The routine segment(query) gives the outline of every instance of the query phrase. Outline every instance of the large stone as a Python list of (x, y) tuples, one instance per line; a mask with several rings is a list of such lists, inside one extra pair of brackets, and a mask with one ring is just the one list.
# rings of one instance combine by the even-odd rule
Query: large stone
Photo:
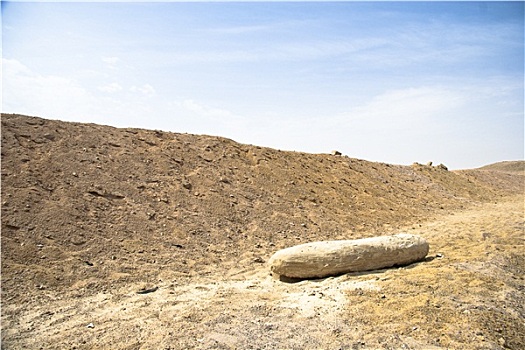
[(395, 266), (402, 266), (424, 259), (428, 253), (429, 246), (425, 239), (419, 236), (403, 233), (391, 236), (384, 236), (354, 240), (325, 241), (308, 243), (288, 248), (278, 251), (270, 258), (269, 263), (271, 271), (276, 274), (290, 278), (319, 278), (351, 272), (367, 271)]

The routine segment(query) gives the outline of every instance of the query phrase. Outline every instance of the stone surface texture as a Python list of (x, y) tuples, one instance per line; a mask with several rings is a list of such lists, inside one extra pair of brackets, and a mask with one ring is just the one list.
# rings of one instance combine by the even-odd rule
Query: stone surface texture
[(383, 236), (353, 240), (324, 241), (308, 243), (287, 248), (276, 252), (269, 260), (270, 269), (273, 273), (290, 278), (319, 278), (351, 272), (365, 271), (404, 265), (419, 261), (425, 258), (429, 250), (429, 245), (425, 239), (416, 235), (402, 233), (391, 236)]

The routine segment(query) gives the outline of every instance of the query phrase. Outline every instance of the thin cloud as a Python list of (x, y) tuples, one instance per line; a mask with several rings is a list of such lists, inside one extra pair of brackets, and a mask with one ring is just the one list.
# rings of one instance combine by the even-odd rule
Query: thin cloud
[(350, 40), (322, 40), (253, 46), (246, 46), (242, 49), (231, 49), (225, 48), (218, 50), (196, 50), (183, 53), (174, 52), (163, 55), (172, 62), (177, 63), (189, 63), (193, 64), (200, 63), (231, 63), (254, 62), (298, 61), (304, 61), (326, 59), (332, 57), (353, 55), (363, 51), (376, 49), (386, 44), (386, 40), (378, 38), (372, 38), (367, 40), (362, 39)]
[(451, 90), (439, 87), (424, 87), (389, 90), (373, 98), (365, 104), (353, 109), (340, 118), (344, 122), (357, 127), (366, 129), (387, 130), (391, 131), (398, 130), (412, 130), (418, 132), (422, 131), (426, 128), (436, 126), (439, 122), (443, 113), (454, 109), (464, 103), (464, 97), (456, 91)]
[(73, 79), (54, 75), (44, 75), (34, 72), (22, 63), (16, 60), (10, 59), (2, 59), (3, 75), (3, 110), (12, 112), (51, 117), (71, 117), (77, 115), (88, 115), (92, 110), (91, 106), (95, 105), (95, 101), (89, 93)]
[(152, 86), (149, 84), (145, 84), (139, 87), (138, 87), (134, 85), (130, 89), (131, 92), (139, 92), (145, 95), (150, 96), (155, 94), (156, 92), (156, 91), (153, 86)]
[(289, 20), (279, 21), (262, 24), (234, 25), (219, 27), (214, 27), (208, 28), (203, 31), (207, 34), (220, 35), (239, 35), (257, 33), (276, 33), (286, 31), (290, 31), (303, 30), (314, 25), (318, 25), (323, 22), (321, 20), (304, 19), (302, 20)]
[(115, 56), (111, 57), (102, 57), (101, 60), (106, 63), (110, 65), (114, 65), (118, 63), (121, 60), (117, 57), (113, 57)]
[(108, 124), (108, 117), (111, 117), (110, 125), (119, 126), (126, 126), (133, 125), (145, 127), (148, 125), (139, 121), (141, 115), (154, 114), (158, 104), (152, 104), (149, 97), (155, 95), (155, 90), (149, 83), (136, 87), (136, 91), (149, 98), (145, 100), (130, 94), (117, 93), (125, 90), (119, 83), (114, 82), (91, 90), (82, 85), (82, 81), (63, 76), (43, 74), (34, 71), (18, 60), (2, 58), (3, 74), (2, 78), (3, 88), (2, 112), (18, 113), (50, 118), (56, 118), (67, 121), (93, 122), (103, 124)]
[(26, 66), (17, 60), (12, 59), (8, 59), (2, 58), (2, 65), (4, 74), (9, 75), (7, 76), (26, 75), (31, 75), (32, 73), (30, 69)]
[(368, 65), (397, 66), (408, 66), (416, 63), (426, 65), (439, 63), (446, 64), (466, 64), (477, 61), (483, 57), (500, 55), (503, 47), (523, 45), (523, 43), (509, 40), (514, 27), (510, 24), (498, 24), (479, 26), (468, 24), (455, 24), (435, 22), (428, 24), (412, 24), (397, 29), (388, 35), (388, 40), (378, 51), (368, 52), (356, 57), (360, 62), (368, 62)]
[(245, 34), (260, 32), (271, 31), (275, 29), (275, 25), (246, 25), (244, 26), (235, 26), (216, 28), (207, 29), (205, 33), (214, 34), (222, 34), (227, 35), (234, 34), (232, 35)]
[(121, 61), (119, 57), (113, 56), (108, 56), (110, 57), (103, 56), (105, 57), (101, 57), (101, 61), (105, 63), (105, 67), (111, 70), (117, 70)]
[(184, 99), (186, 100), (172, 102), (172, 105), (193, 113), (205, 118), (236, 118), (236, 116), (231, 112), (227, 110), (208, 106), (197, 102), (192, 99)]
[(122, 86), (119, 84), (115, 82), (99, 87), (98, 89), (103, 92), (110, 93), (115, 93), (120, 91), (123, 90)]

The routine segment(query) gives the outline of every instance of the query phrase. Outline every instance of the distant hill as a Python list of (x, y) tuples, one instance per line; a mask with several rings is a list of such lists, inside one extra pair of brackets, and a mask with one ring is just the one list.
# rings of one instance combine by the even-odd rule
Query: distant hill
[(525, 161), (521, 160), (517, 161), (504, 161), (491, 164), (479, 168), (477, 169), (486, 170), (492, 170), (510, 172), (525, 172)]

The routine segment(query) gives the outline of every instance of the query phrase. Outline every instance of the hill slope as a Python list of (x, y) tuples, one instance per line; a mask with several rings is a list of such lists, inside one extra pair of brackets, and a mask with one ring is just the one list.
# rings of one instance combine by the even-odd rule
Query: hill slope
[(525, 161), (502, 161), (504, 162), (499, 162), (492, 164), (487, 165), (480, 168), (478, 169), (487, 170), (495, 170), (499, 171), (516, 172), (525, 172)]
[[(20, 334), (21, 314), (30, 319), (25, 308), (31, 305), (37, 309), (48, 302), (50, 295), (61, 295), (65, 298), (95, 298), (100, 295), (112, 295), (120, 289), (156, 286), (183, 280), (189, 285), (209, 276), (233, 276), (243, 271), (265, 271), (264, 261), (277, 249), (314, 240), (349, 239), (398, 232), (401, 228), (418, 227), (431, 219), (485, 202), (504, 201), (510, 196), (523, 193), (523, 174), (473, 170), (452, 172), (440, 167), (419, 165), (405, 166), (376, 163), (342, 156), (288, 152), (238, 143), (219, 137), (189, 135), (150, 130), (122, 129), (90, 124), (67, 123), (17, 115), (2, 115), (2, 269), (3, 339), (5, 344), (27, 345), (32, 334)], [(117, 334), (106, 334), (108, 347), (118, 348)], [(65, 338), (54, 342), (64, 345)]]

